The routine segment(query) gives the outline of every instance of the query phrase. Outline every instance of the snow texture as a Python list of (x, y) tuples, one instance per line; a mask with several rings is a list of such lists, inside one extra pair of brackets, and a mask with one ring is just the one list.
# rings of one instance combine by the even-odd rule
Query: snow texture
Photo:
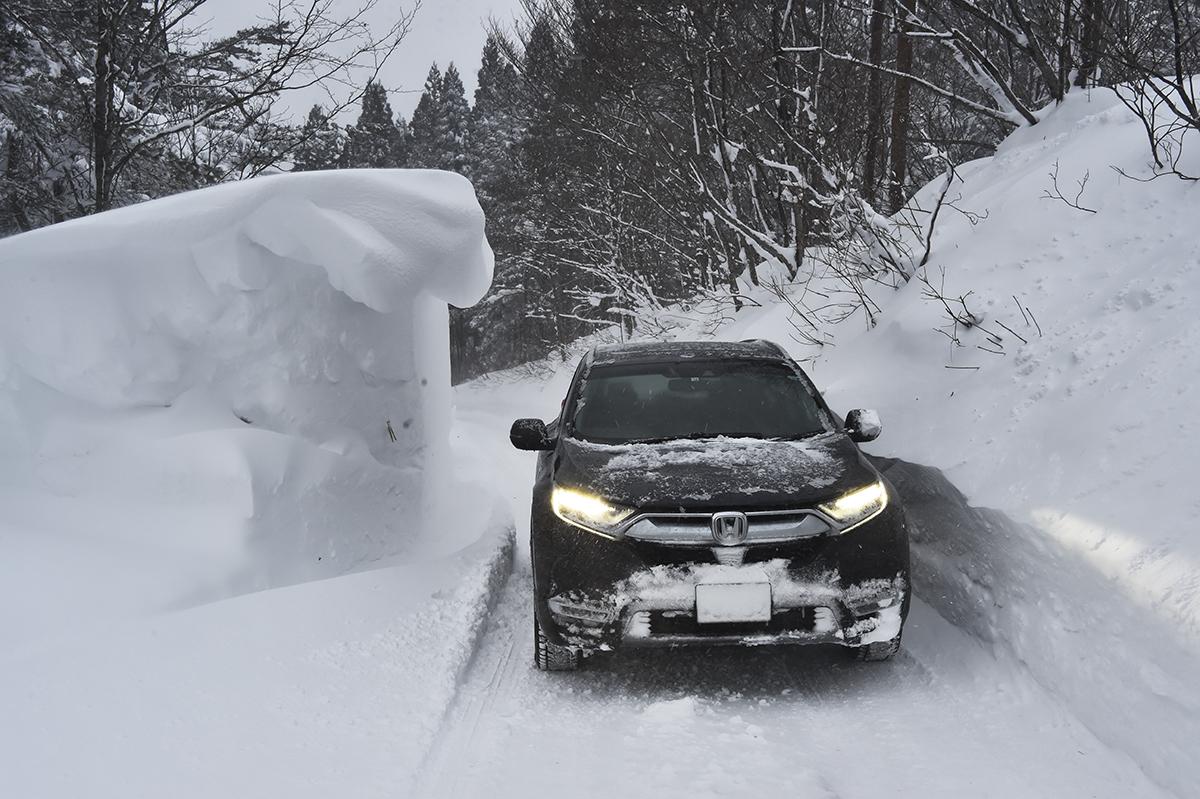
[(819, 489), (834, 484), (844, 473), (844, 459), (828, 451), (840, 434), (829, 433), (802, 440), (764, 442), (758, 439), (720, 437), (690, 441), (612, 445), (572, 440), (572, 446), (607, 460), (597, 475), (595, 487), (601, 491), (619, 486), (638, 485), (645, 496), (631, 498), (644, 501), (685, 500), (706, 500), (724, 494), (756, 494)]
[(469, 448), (451, 445), (446, 302), (469, 304), (485, 292), (493, 268), (480, 210), (468, 181), (449, 173), (376, 170), (271, 177), (182, 195), (0, 240), (0, 719), (0, 797), (403, 796), (437, 730), (512, 559), (512, 517), (477, 474)]
[(447, 484), (447, 433), (450, 416), (446, 303), (468, 304), (485, 293), (493, 268), (480, 210), (468, 181), (449, 173), (377, 170), (277, 176), (199, 191), (46, 228), (0, 241), (0, 538), (8, 555), (0, 560), (0, 582), (9, 597), (37, 597), (33, 602), (0, 601), (0, 628), (9, 646), (56, 628), (170, 608), (379, 565), (410, 550), (437, 502), (432, 488)]

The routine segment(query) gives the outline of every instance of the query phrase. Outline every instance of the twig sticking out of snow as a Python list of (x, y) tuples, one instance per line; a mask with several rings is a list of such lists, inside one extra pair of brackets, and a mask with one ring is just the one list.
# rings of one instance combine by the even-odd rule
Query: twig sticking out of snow
[(1052, 183), (1052, 191), (1048, 189), (1043, 191), (1042, 199), (1049, 199), (1062, 201), (1071, 208), (1089, 213), (1096, 214), (1096, 210), (1081, 205), (1080, 201), (1090, 178), (1090, 172), (1085, 171), (1083, 178), (1077, 181), (1078, 190), (1075, 195), (1074, 199), (1069, 199), (1062, 194), (1058, 181), (1059, 169), (1059, 163), (1056, 159), (1049, 173)]

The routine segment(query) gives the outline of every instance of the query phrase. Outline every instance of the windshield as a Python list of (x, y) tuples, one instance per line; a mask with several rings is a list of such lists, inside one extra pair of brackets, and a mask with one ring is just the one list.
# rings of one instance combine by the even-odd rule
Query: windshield
[(822, 412), (803, 379), (785, 364), (756, 361), (717, 361), (594, 366), (581, 384), (572, 422), (572, 436), (597, 443), (633, 443), (722, 436), (773, 439), (801, 438), (826, 431)]

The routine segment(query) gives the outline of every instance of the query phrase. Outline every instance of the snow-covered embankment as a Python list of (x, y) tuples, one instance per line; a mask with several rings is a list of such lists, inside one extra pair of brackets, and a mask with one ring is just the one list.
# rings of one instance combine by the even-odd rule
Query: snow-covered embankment
[[(511, 518), (489, 489), (454, 467), (447, 440), (450, 412), (446, 302), (469, 305), (487, 290), (492, 264), (480, 210), (467, 180), (439, 172), (351, 171), (265, 178), (173, 197), (0, 241), (0, 717), (4, 718), (0, 796), (255, 795), (394, 792), (412, 772), (453, 693), (492, 593), (511, 559)], [(357, 766), (372, 784), (349, 783)]]
[[(1015, 132), (993, 157), (959, 167), (936, 226), (929, 265), (898, 293), (879, 287), (871, 292), (882, 308), (876, 329), (857, 333), (851, 320), (820, 354), (793, 343), (797, 356), (818, 356), (810, 371), (836, 408), (875, 407), (882, 413), (885, 435), (868, 450), (939, 468), (971, 505), (996, 511), (970, 512), (954, 490), (910, 471), (904, 479), (917, 504), (938, 507), (941, 521), (918, 529), (914, 545), (917, 591), (946, 618), (1012, 652), (1104, 742), (1130, 753), (1148, 774), (1183, 797), (1195, 791), (1191, 767), (1200, 749), (1200, 544), (1195, 520), (1200, 509), (1188, 475), (1200, 446), (1194, 388), (1200, 381), (1200, 241), (1200, 185), (1166, 177), (1144, 183), (1125, 177), (1150, 175), (1144, 131), (1110, 90), (1074, 93), (1036, 126)], [(786, 306), (751, 312), (721, 335), (791, 340)], [(921, 208), (932, 209), (944, 183), (938, 179), (916, 198)], [(955, 325), (933, 291), (943, 294), (960, 319), (971, 313), (978, 326)], [(1200, 160), (1193, 151), (1184, 167), (1200, 174)], [(1054, 200), (1054, 173), (1065, 198)]]

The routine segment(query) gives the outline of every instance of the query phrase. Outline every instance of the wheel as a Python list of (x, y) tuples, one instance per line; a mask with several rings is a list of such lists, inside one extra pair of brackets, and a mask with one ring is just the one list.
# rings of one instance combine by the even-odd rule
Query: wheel
[(534, 619), (534, 661), (537, 669), (543, 671), (574, 671), (580, 666), (580, 655), (578, 651), (569, 647), (555, 644), (549, 641), (542, 630), (535, 614)]
[(901, 635), (887, 641), (875, 642), (851, 648), (855, 659), (864, 662), (877, 662), (889, 660), (899, 652), (901, 644)]

